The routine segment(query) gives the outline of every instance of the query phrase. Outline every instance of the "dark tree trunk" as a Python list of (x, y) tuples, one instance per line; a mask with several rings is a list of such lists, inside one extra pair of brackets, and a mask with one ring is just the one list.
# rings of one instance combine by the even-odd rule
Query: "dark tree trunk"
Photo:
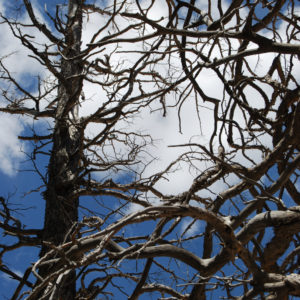
[[(61, 75), (62, 79), (59, 81), (57, 106), (56, 110), (55, 125), (53, 135), (53, 145), (48, 170), (48, 184), (44, 196), (46, 202), (43, 241), (58, 245), (68, 239), (67, 234), (78, 217), (78, 198), (70, 196), (76, 188), (76, 181), (79, 171), (79, 164), (80, 155), (79, 151), (81, 140), (78, 118), (78, 102), (82, 87), (82, 61), (77, 57), (80, 52), (82, 21), (82, 6), (83, 0), (69, 0), (68, 13), (68, 19), (65, 36), (65, 46), (61, 60)], [(59, 297), (65, 300), (74, 299), (76, 290), (75, 287), (76, 280), (75, 275), (75, 271), (71, 271), (63, 280), (64, 281), (59, 292)], [(39, 273), (43, 278), (47, 277), (50, 268), (42, 268)], [(48, 246), (44, 244), (39, 255), (43, 256), (49, 250)]]

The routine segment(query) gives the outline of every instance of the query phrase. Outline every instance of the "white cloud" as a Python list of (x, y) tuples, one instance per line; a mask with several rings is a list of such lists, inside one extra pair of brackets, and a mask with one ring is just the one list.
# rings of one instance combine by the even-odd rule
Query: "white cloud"
[[(181, 119), (181, 134), (179, 130), (179, 122), (177, 109), (168, 109), (166, 117), (162, 117), (162, 112), (156, 111), (161, 105), (152, 103), (150, 107), (144, 108), (130, 126), (128, 130), (132, 131), (149, 133), (155, 141), (154, 146), (150, 146), (148, 150), (152, 156), (159, 158), (147, 167), (143, 175), (146, 177), (151, 174), (164, 170), (170, 163), (174, 161), (183, 153), (190, 150), (187, 148), (168, 148), (169, 145), (182, 144), (192, 142), (207, 146), (214, 127), (213, 106), (209, 103), (204, 103), (200, 100), (196, 103), (191, 95), (182, 106), (180, 115)], [(190, 169), (188, 163), (182, 162), (174, 167), (172, 171), (156, 184), (156, 188), (167, 194), (175, 194), (184, 191), (190, 187), (195, 176), (209, 167), (208, 163), (200, 160), (199, 154), (199, 161), (194, 163), (198, 169)], [(198, 84), (208, 96), (219, 99), (223, 99), (223, 85), (214, 72), (208, 69), (203, 69), (197, 79)], [(84, 116), (90, 113), (101, 103), (107, 101), (106, 95), (99, 87), (88, 84), (85, 91), (90, 101), (83, 104), (81, 111)], [(265, 66), (270, 65), (274, 56), (273, 54), (265, 54), (259, 62), (256, 57), (249, 57), (249, 64), (260, 74), (266, 74)], [(127, 54), (115, 53), (111, 55), (112, 61), (123, 65), (130, 66), (137, 60), (140, 54), (128, 52)], [(99, 24), (103, 24), (100, 17), (91, 16), (83, 34), (85, 43), (89, 42), (92, 30), (98, 29)], [(256, 90), (250, 88), (246, 91), (248, 99), (251, 99), (250, 105), (255, 108), (261, 108), (264, 104)], [(231, 159), (246, 166), (251, 166), (252, 162), (246, 159), (240, 151)], [(159, 6), (151, 8), (150, 16), (158, 20), (165, 8)], [(255, 161), (259, 161), (262, 159), (260, 151), (247, 151), (247, 155)], [(237, 108), (234, 118), (237, 123), (244, 124), (243, 114)], [(227, 187), (220, 181), (212, 187), (215, 193)], [(264, 136), (259, 140), (271, 148), (271, 137)], [(154, 67), (160, 74), (167, 75), (164, 66), (158, 64)], [(139, 49), (136, 44), (126, 44), (124, 48), (131, 51)], [(166, 103), (175, 103), (175, 94), (166, 96)], [(117, 23), (122, 29), (129, 24), (121, 17)], [(211, 58), (220, 58), (220, 52), (215, 46)], [(174, 54), (171, 62), (175, 65), (180, 66), (179, 58)], [(271, 89), (267, 86), (263, 86), (265, 93), (270, 97)], [(239, 41), (232, 41), (231, 45), (234, 49), (238, 49)], [(95, 133), (98, 126), (94, 125), (90, 127), (90, 133)], [(227, 151), (228, 147), (225, 135), (222, 140)], [(106, 54), (113, 50), (113, 46), (106, 47)], [(149, 84), (144, 90), (149, 91), (154, 87)], [(239, 133), (234, 131), (234, 138), (239, 140)], [(212, 12), (213, 16), (219, 15), (215, 7)], [(200, 125), (197, 114), (197, 104), (200, 114)], [(228, 3), (224, 1), (224, 11), (228, 8)], [(218, 148), (218, 142), (216, 138), (213, 147)], [(209, 191), (201, 191), (201, 194), (208, 195)], [(236, 182), (236, 179), (229, 178), (229, 182)], [(125, 127), (124, 123), (120, 122), (118, 126)], [(199, 7), (205, 8), (200, 0)], [(233, 19), (227, 26), (232, 26)], [(246, 16), (246, 10), (241, 13)], [(191, 60), (197, 59), (191, 55)], [(130, 34), (124, 35), (131, 38)], [(226, 56), (226, 51), (221, 54)], [(122, 50), (121, 45), (118, 51)], [(137, 209), (134, 204), (133, 209)]]
[(203, 228), (202, 228), (204, 223), (200, 220), (194, 220), (190, 218), (185, 218), (181, 224), (181, 228), (180, 230), (181, 234), (184, 234), (183, 237), (184, 238), (190, 237), (198, 233), (199, 233), (203, 232)]
[(0, 147), (0, 159), (1, 163), (0, 166), (0, 170), (6, 174), (11, 176), (15, 174), (18, 169), (19, 163), (23, 158), (24, 160), (24, 155), (21, 151), (24, 146), (17, 138), (21, 133), (23, 131), (23, 127), (21, 123), (18, 118), (7, 115), (1, 115), (0, 122), (0, 142), (1, 140)]
[[(181, 117), (182, 133), (179, 132), (179, 123), (176, 109), (169, 109), (165, 118), (160, 111), (152, 112), (160, 106), (155, 104), (143, 109), (130, 126), (126, 125), (128, 131), (136, 132), (140, 131), (148, 133), (156, 140), (155, 145), (148, 148), (151, 155), (160, 158), (148, 166), (144, 174), (146, 176), (163, 170), (189, 148), (168, 148), (169, 145), (189, 143), (191, 141), (207, 146), (214, 126), (213, 106), (199, 100), (200, 125), (198, 121), (197, 108), (193, 97), (189, 97), (182, 106), (180, 117)], [(31, 60), (26, 58), (26, 54), (20, 46), (19, 42), (12, 38), (5, 24), (0, 37), (4, 42), (3, 54), (20, 49), (16, 56), (8, 58), (10, 66), (16, 74), (31, 76), (41, 71), (39, 64), (33, 64)], [(189, 188), (197, 171), (196, 169), (190, 169), (188, 163), (182, 162), (174, 167), (175, 172), (169, 174), (162, 180), (157, 183), (156, 187), (166, 194), (174, 194), (184, 191)], [(84, 88), (86, 101), (82, 105), (80, 109), (81, 116), (85, 116), (95, 112), (98, 107), (108, 100), (106, 92), (96, 84), (85, 82)], [(208, 96), (222, 99), (223, 95), (222, 83), (211, 70), (203, 69), (196, 81)], [(131, 66), (142, 54), (132, 53), (112, 53), (116, 49), (111, 45), (107, 45), (105, 51), (99, 54), (102, 59), (105, 53), (111, 55), (112, 67), (117, 68), (118, 64), (125, 66)], [(84, 25), (83, 38), (83, 45), (89, 44), (94, 33), (105, 23), (106, 17), (94, 14), (90, 14)], [(249, 65), (256, 68), (259, 75), (266, 75), (266, 66), (270, 66), (274, 54), (263, 54), (259, 60), (254, 56), (247, 58)], [(250, 88), (246, 90), (251, 107), (260, 108), (264, 105), (256, 90)], [(157, 1), (155, 5), (148, 16), (158, 20), (165, 13), (164, 1)], [(12, 134), (5, 133), (9, 141), (7, 145), (0, 148), (0, 156), (5, 154), (6, 149), (20, 149), (20, 142), (12, 138)], [(251, 167), (251, 162), (246, 159), (240, 151), (232, 160)], [(99, 132), (100, 125), (92, 124), (86, 130), (89, 136), (93, 136)], [(260, 151), (246, 151), (248, 155), (255, 161), (261, 161)], [(199, 173), (209, 167), (205, 161), (201, 161), (199, 156), (199, 162), (195, 161)], [(121, 29), (129, 25), (125, 18), (119, 18), (115, 20)], [(271, 137), (263, 136), (259, 141), (271, 148)], [(242, 112), (237, 111), (235, 115), (235, 121), (244, 125)], [(138, 45), (128, 43), (122, 48), (131, 51), (137, 50)], [(6, 167), (7, 172), (13, 172), (13, 164), (7, 158)], [(162, 74), (166, 74), (165, 66), (157, 64), (156, 69)], [(226, 186), (219, 182), (214, 188), (215, 193)], [(96, 41), (100, 39), (110, 31), (107, 27), (99, 36)], [(198, 1), (197, 5), (202, 9), (206, 9), (203, 5), (208, 1)], [(269, 96), (272, 90), (267, 86), (263, 86), (265, 93)], [(167, 95), (167, 102), (174, 102), (174, 95)], [(218, 16), (217, 7), (213, 6), (212, 16)], [(236, 49), (240, 46), (238, 41), (233, 41), (231, 45)], [(12, 131), (18, 134), (21, 130), (21, 126), (18, 122), (17, 128)], [(214, 50), (211, 57), (220, 57), (219, 51)], [(178, 57), (174, 55), (173, 63), (179, 65)], [(224, 12), (229, 2), (222, 2)], [(144, 90), (149, 91), (154, 87), (149, 84)], [(229, 149), (224, 135), (224, 148)], [(133, 37), (130, 33), (126, 33), (123, 37)], [(118, 126), (126, 127), (122, 121)], [(239, 136), (236, 132), (234, 137), (238, 140)], [(216, 140), (213, 147), (219, 147)], [(241, 16), (247, 14), (244, 9)], [(226, 26), (231, 26), (234, 19)], [(38, 32), (31, 32), (37, 36)], [(120, 45), (118, 51), (123, 50)], [(208, 191), (202, 191), (206, 195)], [(285, 32), (283, 26), (281, 31)], [(150, 27), (146, 28), (151, 31)], [(17, 157), (16, 153), (12, 154)]]
[[(32, 93), (36, 92), (36, 87), (33, 83), (38, 74), (42, 80), (48, 74), (47, 70), (36, 60), (28, 56), (33, 54), (21, 44), (21, 41), (14, 37), (12, 31), (6, 23), (0, 24), (0, 38), (1, 42), (0, 57), (5, 68), (9, 70), (11, 76), (25, 89)], [(23, 116), (22, 121), (17, 117), (12, 115), (1, 113), (0, 124), (0, 137), (1, 141), (0, 148), (0, 157), (1, 161), (0, 170), (4, 173), (11, 176), (16, 174), (20, 161), (24, 160), (24, 155), (20, 150), (24, 151), (25, 145), (17, 138), (28, 124), (29, 118)], [(38, 29), (31, 27), (26, 27), (23, 32), (35, 38), (38, 43), (33, 43), (37, 48), (42, 47), (46, 40)], [(10, 95), (12, 99), (18, 96), (19, 91), (11, 84), (2, 80), (0, 85), (4, 90), (8, 90), (7, 95)], [(0, 0), (0, 12), (5, 15), (8, 8), (7, 1)], [(23, 14), (20, 18), (21, 23), (31, 23), (27, 14)], [(0, 106), (6, 106), (7, 104), (5, 99), (0, 97)], [(28, 107), (32, 107), (32, 101), (27, 101), (24, 105)], [(40, 20), (42, 15), (36, 10)]]
[[(45, 72), (45, 68), (35, 59), (28, 56), (33, 54), (32, 52), (22, 45), (21, 41), (14, 36), (12, 32), (10, 27), (5, 23), (1, 24), (0, 36), (1, 42), (0, 57), (6, 57), (4, 62), (6, 66), (8, 66), (11, 73), (14, 77), (18, 79), (22, 79), (23, 84), (24, 83), (28, 82), (29, 77), (41, 73)], [(34, 45), (37, 49), (42, 48), (46, 43), (46, 38), (37, 28), (33, 27), (22, 27), (22, 32), (27, 34), (27, 39), (34, 41), (29, 37), (33, 37), (35, 41), (37, 41)], [(20, 18), (20, 22), (24, 24), (31, 24), (31, 20), (27, 14), (23, 14)], [(0, 7), (2, 14), (6, 15), (6, 5), (4, 4), (4, 0), (0, 1)], [(36, 8), (35, 11), (41, 20), (42, 16)], [(14, 26), (15, 33), (18, 34), (18, 29)]]

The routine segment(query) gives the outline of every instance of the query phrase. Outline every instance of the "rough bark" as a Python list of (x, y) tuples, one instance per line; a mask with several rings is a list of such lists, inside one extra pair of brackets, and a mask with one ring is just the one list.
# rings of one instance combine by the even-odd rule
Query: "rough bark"
[[(72, 196), (77, 187), (76, 181), (80, 172), (79, 168), (80, 154), (80, 128), (78, 112), (79, 98), (81, 93), (82, 81), (82, 61), (78, 56), (80, 53), (82, 22), (82, 8), (83, 0), (70, 0), (68, 6), (68, 22), (66, 27), (65, 46), (61, 60), (61, 76), (62, 80), (59, 82), (57, 94), (57, 105), (55, 115), (55, 123), (53, 133), (53, 144), (48, 169), (48, 177), (47, 188), (44, 194), (45, 204), (45, 217), (43, 233), (43, 244), (40, 256), (45, 255), (52, 246), (57, 246), (69, 240), (72, 227), (77, 222), (78, 216), (78, 197)], [(75, 271), (71, 270), (69, 274), (63, 278), (64, 284), (61, 284), (59, 294), (62, 299), (75, 299), (76, 290), (75, 285), (76, 284)], [(43, 277), (49, 276), (48, 268), (41, 268), (39, 274)]]
[[(2, 14), (0, 26), (8, 26), (14, 36), (51, 75), (51, 83), (43, 78), (32, 93), (10, 70), (5, 58), (0, 58), (0, 112), (15, 115), (28, 115), (33, 121), (32, 133), (18, 138), (33, 144), (31, 162), (36, 167), (37, 158), (46, 154), (49, 164), (46, 174), (35, 168), (46, 188), (43, 195), (46, 204), (43, 229), (27, 229), (6, 198), (0, 197), (0, 233), (17, 241), (11, 245), (9, 239), (0, 244), (0, 271), (20, 282), (12, 299), (91, 299), (120, 295), (132, 299), (152, 293), (154, 297), (200, 300), (221, 296), (227, 299), (283, 299), (300, 295), (300, 277), (298, 273), (300, 257), (300, 220), (299, 179), (300, 153), (299, 51), (300, 47), (298, 7), (296, 1), (233, 1), (226, 7), (224, 1), (162, 1), (99, 1), (69, 0), (67, 10), (63, 5), (48, 15), (54, 29), (41, 19), (29, 0), (23, 0), (27, 14), (26, 24)], [(149, 144), (154, 140), (143, 131), (139, 132), (132, 124), (149, 112), (159, 119), (166, 116), (167, 124), (174, 108), (179, 116), (173, 130), (188, 133), (181, 145), (170, 130), (172, 142), (167, 146), (178, 153), (168, 165), (151, 168), (152, 161), (165, 153), (155, 154)], [(41, 248), (40, 258), (29, 267), (22, 278), (5, 264), (6, 253), (27, 246)], [(82, 16), (89, 26), (96, 18), (101, 24), (92, 24), (93, 32), (88, 43), (81, 47)], [(34, 121), (43, 118), (51, 118), (51, 132), (44, 132)], [(82, 90), (85, 83), (100, 91), (85, 99)], [(28, 33), (28, 28), (38, 30), (47, 41), (45, 45)], [(79, 197), (85, 210), (83, 219), (78, 220)], [(82, 118), (78, 116), (79, 101), (83, 101)], [(189, 129), (199, 126), (200, 130), (195, 136)], [(93, 103), (93, 109), (87, 110), (85, 100)], [(163, 14), (158, 16), (157, 8), (164, 6)], [(186, 184), (176, 193), (177, 184)], [(21, 297), (25, 285), (30, 290)], [(94, 131), (90, 135), (87, 130), (90, 124)], [(189, 183), (184, 177), (190, 171)], [(75, 289), (75, 270), (78, 276)], [(58, 92), (51, 99), (54, 89)]]

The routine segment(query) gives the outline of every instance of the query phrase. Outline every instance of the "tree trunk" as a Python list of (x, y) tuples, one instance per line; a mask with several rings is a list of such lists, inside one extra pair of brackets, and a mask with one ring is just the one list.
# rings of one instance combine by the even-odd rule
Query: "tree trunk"
[[(76, 177), (78, 179), (80, 154), (79, 152), (81, 141), (78, 118), (78, 102), (82, 87), (82, 61), (77, 57), (80, 52), (82, 21), (82, 8), (83, 0), (69, 0), (68, 11), (68, 18), (65, 36), (65, 48), (63, 49), (61, 61), (61, 78), (59, 82), (57, 100), (55, 123), (53, 135), (53, 146), (50, 160), (48, 168), (48, 182), (44, 197), (46, 202), (43, 241), (49, 242), (55, 245), (61, 244), (64, 240), (68, 240), (67, 234), (72, 226), (77, 221), (78, 215), (78, 198), (70, 197), (76, 188)], [(66, 283), (62, 284), (57, 299), (75, 299), (75, 292), (76, 276), (75, 271), (72, 271), (62, 280)], [(49, 273), (49, 268), (41, 268), (40, 274), (44, 279)], [(48, 246), (44, 244), (39, 255), (43, 256), (49, 250)]]

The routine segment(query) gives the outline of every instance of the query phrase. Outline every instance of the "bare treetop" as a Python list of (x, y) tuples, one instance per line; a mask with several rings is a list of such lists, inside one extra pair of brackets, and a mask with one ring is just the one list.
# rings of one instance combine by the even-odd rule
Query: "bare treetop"
[[(40, 216), (43, 228), (27, 228), (14, 209), (13, 200), (1, 197), (0, 228), (5, 237), (0, 245), (1, 271), (19, 282), (11, 299), (149, 299), (252, 299), (289, 299), (300, 294), (300, 278), (298, 274), (300, 217), (299, 154), (300, 136), (299, 67), (299, 4), (295, 1), (172, 1), (92, 1), (76, 0), (48, 2), (23, 0), (15, 3), (15, 7), (0, 6), (2, 31), (6, 32), (5, 41), (13, 41), (17, 49), (5, 48), (0, 51), (1, 96), (0, 113), (9, 121), (3, 128), (13, 142), (3, 141), (5, 149), (23, 143), (34, 170), (39, 176), (40, 199), (45, 202), (45, 214)], [(12, 251), (18, 251), (25, 247), (39, 247), (41, 253), (20, 277), (6, 255)], [(9, 122), (23, 126), (30, 123), (31, 129), (19, 134), (19, 143), (14, 140), (15, 133), (8, 126)], [(22, 157), (13, 151), (10, 157), (6, 149), (7, 166), (11, 156)], [(47, 161), (47, 170), (42, 169), (41, 158)], [(21, 116), (23, 124), (14, 115)]]

